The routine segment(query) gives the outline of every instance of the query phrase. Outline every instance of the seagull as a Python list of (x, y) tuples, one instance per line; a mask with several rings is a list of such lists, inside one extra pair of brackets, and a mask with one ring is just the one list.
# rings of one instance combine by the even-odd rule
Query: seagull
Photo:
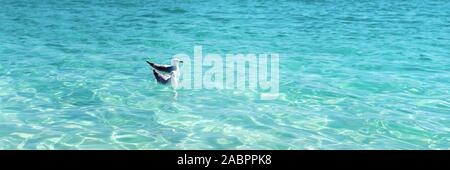
[[(153, 73), (157, 83), (167, 85), (171, 85), (174, 89), (178, 87), (179, 69), (179, 63), (183, 63), (183, 61), (179, 59), (176, 58), (172, 60), (171, 65), (163, 65), (152, 63), (153, 62), (146, 61), (153, 69)], [(163, 73), (160, 72), (169, 73), (169, 75), (161, 74)]]

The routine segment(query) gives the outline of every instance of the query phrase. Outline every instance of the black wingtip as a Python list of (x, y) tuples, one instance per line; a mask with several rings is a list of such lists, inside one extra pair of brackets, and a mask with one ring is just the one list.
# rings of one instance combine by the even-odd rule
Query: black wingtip
[(154, 64), (148, 61), (145, 62), (148, 63), (150, 65)]
[(157, 80), (158, 77), (158, 74), (155, 69), (152, 69), (153, 73), (153, 74)]

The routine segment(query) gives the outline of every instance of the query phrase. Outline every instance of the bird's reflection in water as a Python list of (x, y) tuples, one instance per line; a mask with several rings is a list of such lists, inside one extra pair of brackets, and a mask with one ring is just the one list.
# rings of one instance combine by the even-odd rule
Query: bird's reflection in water
[(173, 90), (173, 101), (176, 101), (178, 97), (178, 92), (175, 90)]

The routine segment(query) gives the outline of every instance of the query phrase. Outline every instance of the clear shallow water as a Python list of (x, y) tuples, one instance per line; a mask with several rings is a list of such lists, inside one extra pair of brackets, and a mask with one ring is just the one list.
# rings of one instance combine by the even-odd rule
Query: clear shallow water
[[(450, 2), (442, 0), (393, 2), (380, 0), (355, 2), (341, 1), (234, 1), (224, 2), (210, 1), (146, 2), (142, 1), (120, 2), (92, 1), (18, 1), (0, 0), (0, 149), (450, 149), (450, 10)], [(177, 100), (173, 100), (171, 91), (155, 85), (145, 59), (167, 63), (172, 55), (182, 52), (192, 55), (193, 45), (202, 45), (205, 53), (260, 53), (271, 52), (280, 54), (281, 99), (262, 102), (252, 91), (200, 90), (179, 90)]]

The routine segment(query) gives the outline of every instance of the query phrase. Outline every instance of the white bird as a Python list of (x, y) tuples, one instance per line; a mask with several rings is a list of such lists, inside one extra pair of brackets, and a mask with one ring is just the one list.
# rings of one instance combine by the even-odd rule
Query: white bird
[[(171, 65), (163, 65), (157, 64), (147, 61), (146, 61), (153, 69), (153, 73), (157, 82), (161, 84), (167, 85), (171, 85), (175, 90), (178, 86), (179, 72), (179, 63), (183, 63), (183, 61), (179, 59), (176, 58), (172, 60)], [(166, 75), (159, 72), (162, 72), (169, 73), (169, 75)]]

